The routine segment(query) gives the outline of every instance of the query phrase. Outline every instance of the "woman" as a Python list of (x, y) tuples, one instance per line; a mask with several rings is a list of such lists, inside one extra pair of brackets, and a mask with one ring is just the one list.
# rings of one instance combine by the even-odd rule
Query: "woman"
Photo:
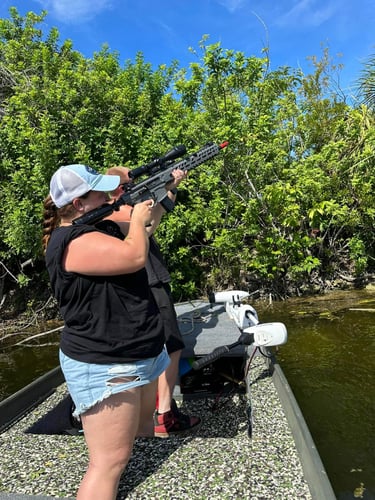
[[(43, 243), (52, 289), (57, 300), (64, 322), (60, 345), (60, 363), (71, 395), (76, 407), (75, 416), (81, 419), (89, 454), (89, 465), (78, 491), (77, 500), (115, 500), (121, 474), (129, 461), (135, 436), (153, 436), (153, 414), (158, 376), (168, 367), (169, 359), (164, 347), (165, 340), (161, 318), (149, 288), (145, 268), (149, 245), (146, 227), (153, 221), (152, 200), (135, 205), (129, 224), (118, 224), (108, 222), (111, 234), (94, 226), (73, 224), (72, 220), (108, 202), (107, 194), (119, 185), (120, 177), (103, 175), (84, 165), (67, 165), (57, 170), (51, 179), (49, 196), (45, 200)], [(127, 236), (118, 231), (119, 227)]]

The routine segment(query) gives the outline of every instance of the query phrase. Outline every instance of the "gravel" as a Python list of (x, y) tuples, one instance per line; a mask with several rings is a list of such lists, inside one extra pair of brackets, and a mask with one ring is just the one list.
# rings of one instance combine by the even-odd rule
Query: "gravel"
[[(213, 500), (242, 499), (263, 500), (312, 499), (290, 429), (264, 358), (256, 355), (250, 364), (249, 376), (251, 403), (252, 439), (249, 438), (249, 400), (247, 394), (235, 393), (216, 398), (191, 399), (177, 402), (185, 412), (201, 416), (202, 424), (199, 430), (187, 437), (137, 439), (130, 462), (120, 481), (118, 500), (123, 499)], [(56, 498), (73, 498), (86, 468), (88, 458), (84, 438), (80, 436), (31, 434), (24, 432), (66, 396), (67, 391), (64, 383), (55, 393), (24, 418), (0, 435), (0, 498), (19, 498), (15, 495), (43, 495)]]

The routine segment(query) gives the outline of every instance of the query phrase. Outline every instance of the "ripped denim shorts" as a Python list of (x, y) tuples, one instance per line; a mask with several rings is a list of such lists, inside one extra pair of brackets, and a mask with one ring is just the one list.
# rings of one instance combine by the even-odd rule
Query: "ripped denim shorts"
[[(166, 369), (170, 361), (165, 346), (161, 353), (156, 357), (128, 363), (100, 364), (87, 363), (74, 360), (66, 355), (60, 350), (59, 353), (60, 363), (67, 385), (70, 394), (74, 402), (75, 406), (74, 416), (77, 417), (92, 407), (97, 403), (114, 394), (147, 384), (156, 379)], [(112, 379), (122, 377), (127, 378), (131, 377), (133, 379), (123, 383), (111, 382)]]

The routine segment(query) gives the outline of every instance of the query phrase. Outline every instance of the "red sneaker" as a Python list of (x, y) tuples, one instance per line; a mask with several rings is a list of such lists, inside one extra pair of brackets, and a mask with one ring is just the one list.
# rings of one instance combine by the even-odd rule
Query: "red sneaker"
[(156, 410), (154, 414), (154, 435), (157, 437), (166, 438), (175, 435), (183, 436), (198, 429), (201, 423), (201, 418), (194, 416), (190, 416), (181, 412), (177, 406), (175, 400), (172, 399), (170, 411), (160, 414)]

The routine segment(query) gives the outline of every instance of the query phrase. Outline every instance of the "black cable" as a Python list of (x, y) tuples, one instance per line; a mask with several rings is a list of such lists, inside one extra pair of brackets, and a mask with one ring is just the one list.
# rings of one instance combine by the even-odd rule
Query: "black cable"
[(246, 373), (244, 378), (246, 381), (246, 377), (247, 378), (250, 367), (250, 365), (254, 357), (256, 352), (258, 351), (256, 350), (260, 350), (259, 347), (255, 347), (255, 349), (254, 349), (250, 358), (248, 362)]

